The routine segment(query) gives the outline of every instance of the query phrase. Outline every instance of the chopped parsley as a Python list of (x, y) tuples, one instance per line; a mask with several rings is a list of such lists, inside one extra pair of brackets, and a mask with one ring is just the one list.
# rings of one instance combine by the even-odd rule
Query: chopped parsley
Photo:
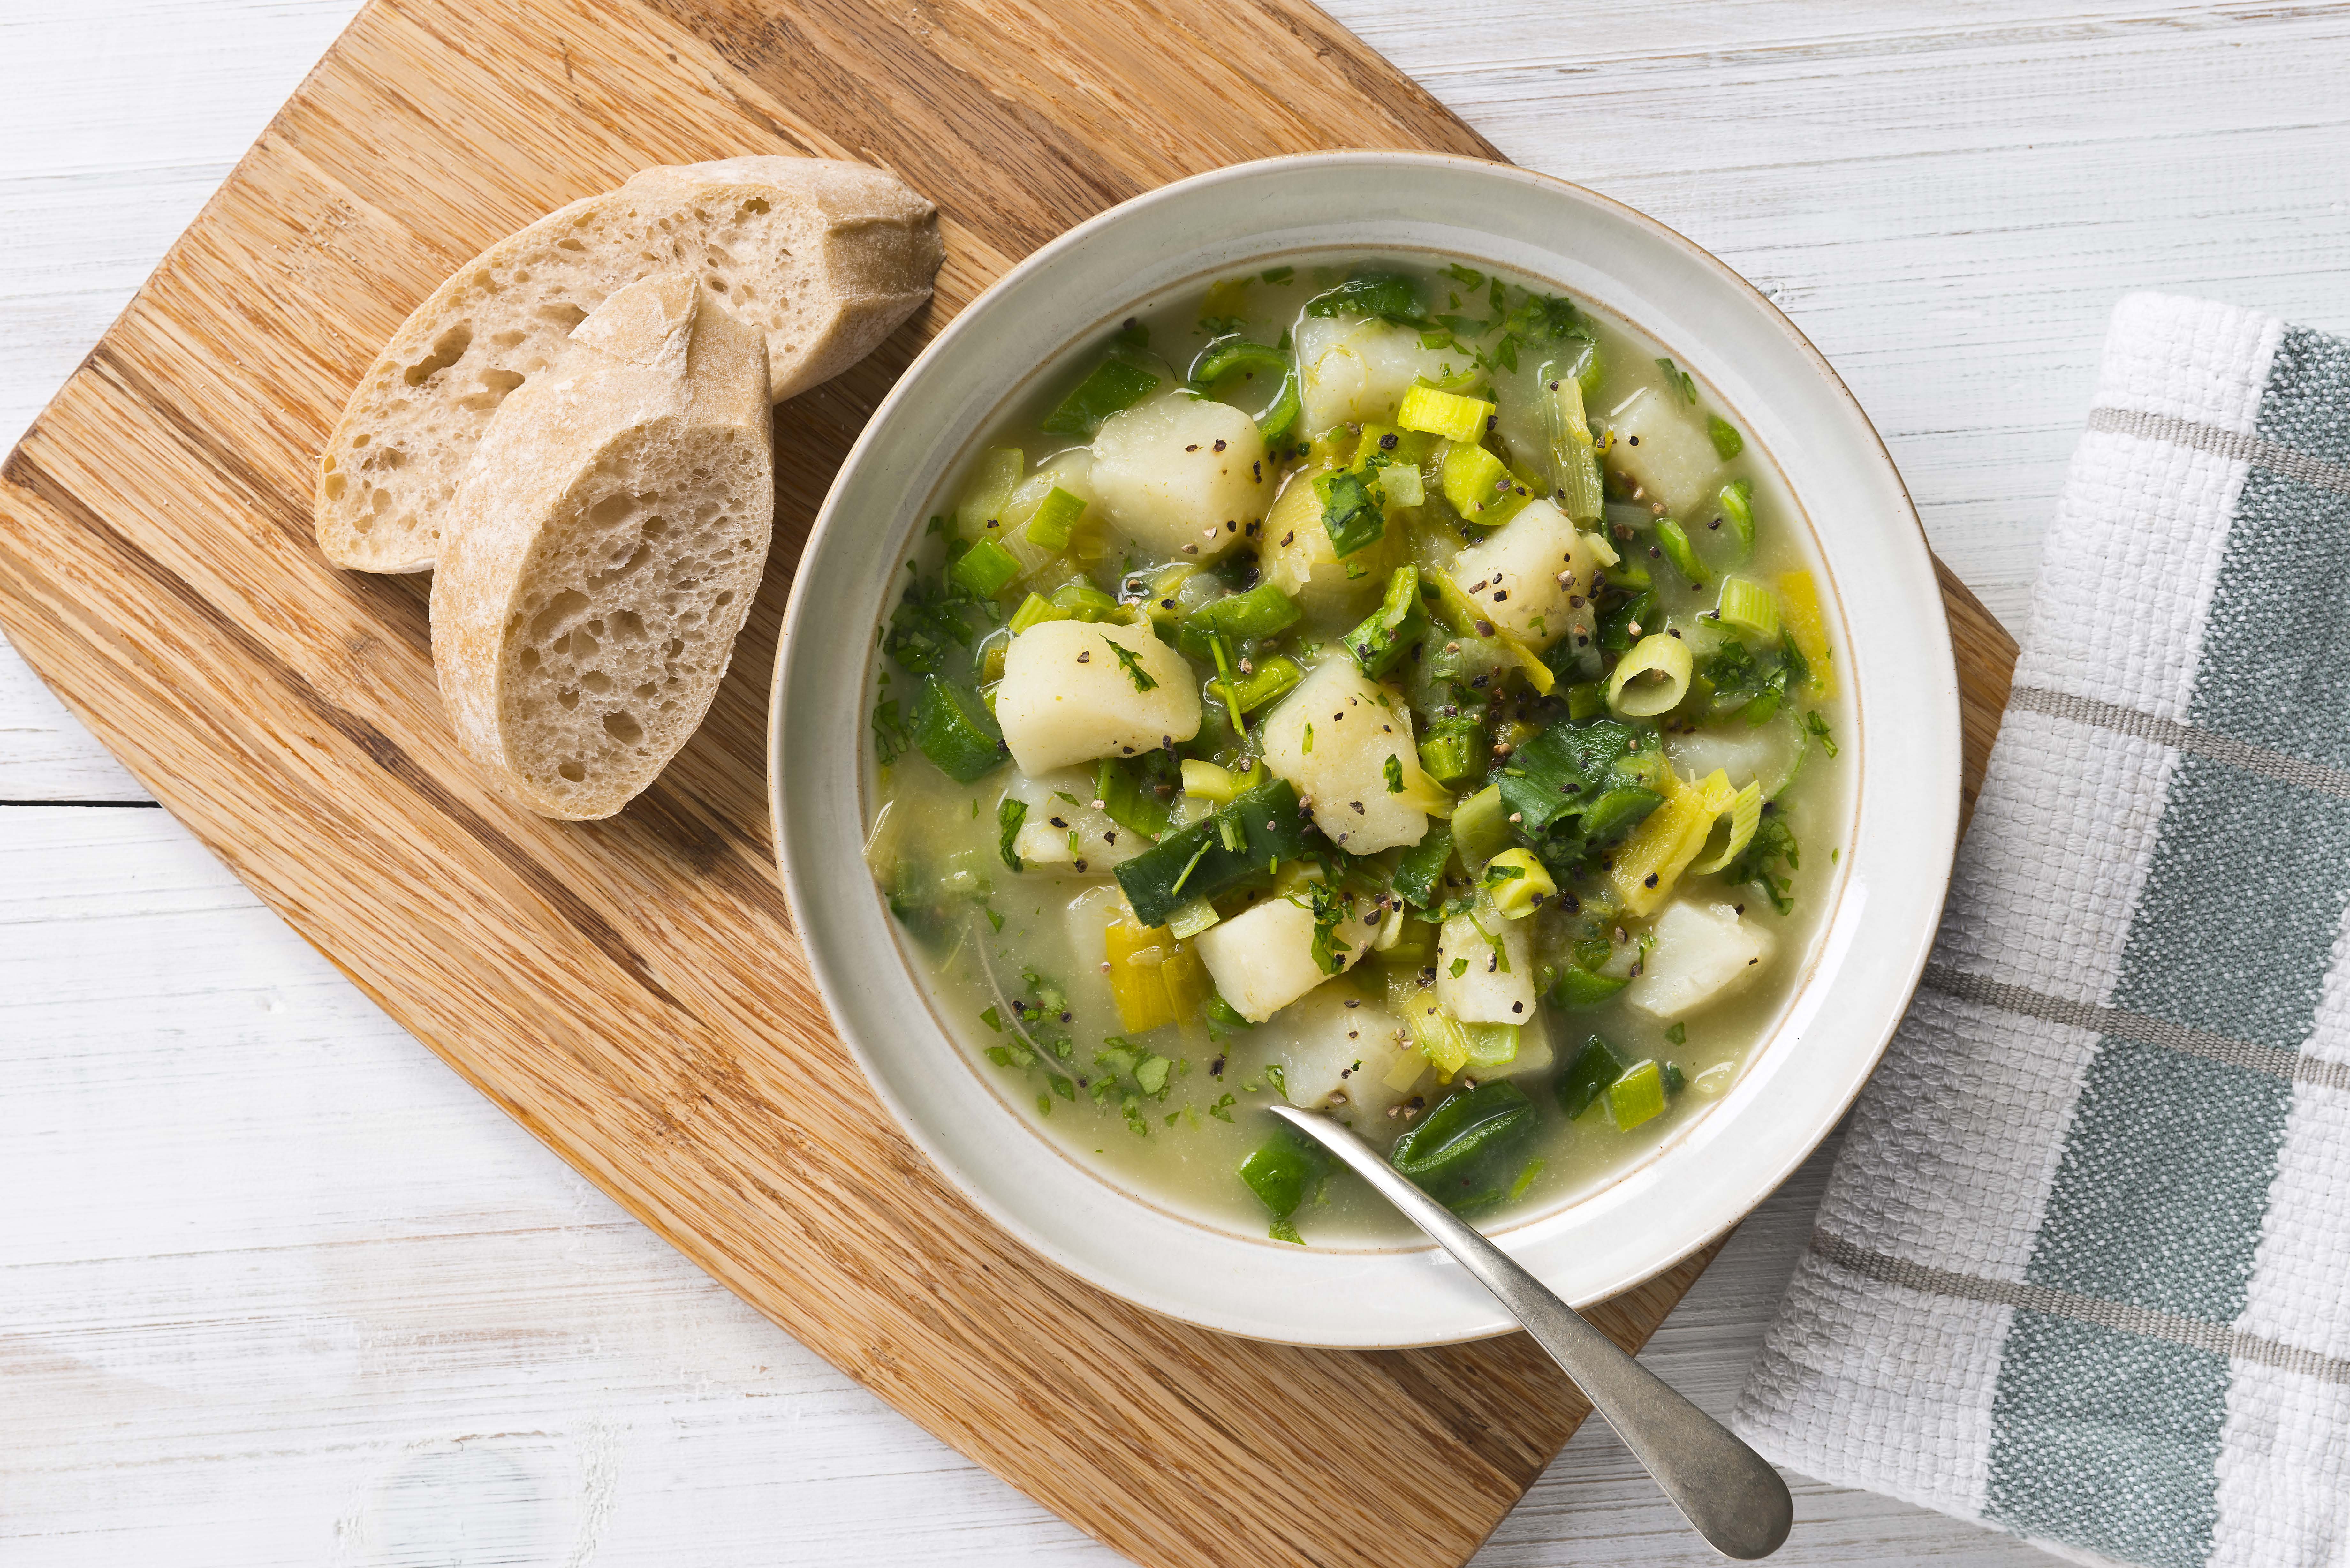
[(1347, 967), (1342, 956), (1353, 950), (1336, 935), (1351, 910), (1345, 894), (1336, 886), (1326, 881), (1310, 884), (1308, 899), (1303, 903), (1313, 914), (1315, 931), (1311, 950), (1313, 958), (1325, 973), (1336, 976)]
[(895, 698), (885, 698), (876, 705), (871, 721), (875, 739), (877, 760), (880, 766), (889, 766), (912, 748), (913, 742), (911, 730), (903, 720), (899, 702)]
[(1790, 873), (1800, 867), (1798, 846), (1794, 836), (1783, 818), (1766, 809), (1752, 839), (1723, 874), (1731, 884), (1751, 883), (1762, 890), (1779, 914), (1784, 916), (1793, 910)]
[(1133, 650), (1105, 638), (1137, 692), (1149, 692), (1159, 685), (1158, 680), (1142, 669), (1139, 655)]
[(1322, 504), (1322, 521), (1336, 557), (1342, 559), (1380, 540), (1386, 534), (1386, 519), (1378, 498), (1367, 482), (1367, 472), (1349, 469), (1321, 476), (1314, 481), (1315, 493)]
[(1804, 722), (1807, 732), (1820, 742), (1828, 756), (1832, 759), (1838, 755), (1839, 748), (1833, 736), (1830, 727), (1819, 712), (1814, 711), (1806, 713)]
[(1015, 874), (1024, 871), (1024, 862), (1014, 847), (1024, 822), (1028, 808), (1026, 803), (1007, 796), (1000, 805), (998, 810), (999, 852), (1003, 864)]

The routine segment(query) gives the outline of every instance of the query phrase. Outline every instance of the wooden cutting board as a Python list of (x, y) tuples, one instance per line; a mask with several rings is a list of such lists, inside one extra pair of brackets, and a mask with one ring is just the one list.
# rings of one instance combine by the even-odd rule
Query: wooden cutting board
[[(1112, 1301), (1026, 1253), (951, 1192), (893, 1128), (832, 1033), (806, 977), (774, 867), (763, 793), (764, 691), (789, 581), (815, 508), (861, 423), (921, 343), (1007, 265), (1076, 221), (1170, 179), (1258, 155), (1349, 144), (1496, 154), (1415, 85), (1300, 0), (1159, 10), (1147, 0), (821, 0), (376, 1), (338, 42), (6, 462), (0, 494), (0, 618), (11, 640), (143, 783), (284, 917), (457, 1071), (699, 1265), (921, 1424), (1111, 1546), (1149, 1564), (1454, 1564), (1473, 1552), (1574, 1430), (1586, 1407), (1523, 1335), (1451, 1349), (1357, 1355), (1274, 1347), (1191, 1330)], [(517, 224), (648, 165), (768, 151), (858, 158), (891, 167), (941, 204), (949, 251), (935, 302), (868, 363), (778, 410), (780, 512), (773, 567), (708, 725), (650, 793), (608, 824), (558, 826), (516, 812), (484, 791), (450, 745), (431, 674), (424, 580), (338, 574), (317, 554), (307, 521), (312, 457), (354, 380), (408, 309), (460, 262)], [(1970, 795), (2002, 704), (2013, 643), (1946, 575), (1969, 702)], [(1704, 1266), (1702, 1256), (1598, 1311), (1627, 1347), (1639, 1345)]]

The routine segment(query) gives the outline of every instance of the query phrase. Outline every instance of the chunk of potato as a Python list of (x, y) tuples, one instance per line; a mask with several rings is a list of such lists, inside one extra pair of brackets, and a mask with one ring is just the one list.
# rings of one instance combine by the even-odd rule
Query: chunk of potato
[[(1271, 894), (1243, 912), (1224, 919), (1192, 939), (1223, 1000), (1252, 1023), (1262, 1023), (1331, 977), (1314, 957), (1315, 921), (1302, 893), (1296, 899)], [(1343, 971), (1357, 962), (1369, 949), (1368, 940), (1350, 934), (1361, 911), (1350, 904), (1350, 919), (1341, 923), (1339, 938), (1348, 950), (1336, 954)]]
[(1439, 381), (1471, 365), (1464, 349), (1424, 348), (1418, 330), (1374, 319), (1306, 318), (1296, 331), (1305, 430), (1317, 435), (1343, 422), (1392, 422), (1405, 393), (1419, 377)]
[(1263, 761), (1272, 772), (1293, 785), (1309, 805), (1315, 822), (1327, 836), (1351, 854), (1367, 855), (1398, 846), (1417, 844), (1426, 833), (1428, 816), (1419, 802), (1436, 791), (1419, 766), (1409, 708), (1400, 696), (1367, 678), (1343, 649), (1325, 659), (1263, 722)]
[(1304, 606), (1308, 614), (1325, 618), (1353, 618), (1366, 613), (1381, 597), (1395, 567), (1407, 559), (1403, 529), (1391, 525), (1381, 539), (1340, 560), (1323, 523), (1322, 504), (1312, 483), (1331, 471), (1325, 463), (1294, 472), (1276, 498), (1263, 524), (1259, 562), (1265, 578)]
[(1548, 498), (1533, 500), (1489, 538), (1459, 553), (1451, 567), (1453, 580), (1497, 624), (1538, 651), (1571, 635), (1582, 648), (1594, 634), (1596, 615), (1589, 602), (1590, 585), (1602, 559), (1596, 548)]
[(1705, 1009), (1743, 990), (1766, 968), (1775, 943), (1769, 933), (1742, 920), (1734, 906), (1724, 903), (1703, 905), (1681, 898), (1669, 904), (1652, 927), (1655, 941), (1642, 962), (1641, 971), (1623, 993), (1627, 1003), (1662, 1021), (1677, 1020)]
[[(994, 713), (1017, 767), (1033, 777), (1074, 763), (1110, 755), (1128, 755), (1196, 736), (1202, 717), (1200, 694), (1189, 664), (1175, 649), (1161, 642), (1149, 625), (1066, 621), (1042, 622), (1014, 639), (1007, 649), (1003, 679), (997, 689)], [(1119, 648), (1132, 655), (1139, 674), (1130, 673), (1118, 655)]]
[(1700, 412), (1663, 389), (1652, 386), (1637, 390), (1610, 411), (1607, 421), (1616, 438), (1605, 459), (1640, 486), (1643, 499), (1659, 502), (1678, 519), (1692, 521), (1697, 511), (1710, 503), (1717, 488), (1722, 462), (1713, 448)]
[(1550, 1072), (1555, 1064), (1555, 1053), (1546, 1024), (1538, 1014), (1521, 1025), (1518, 1054), (1512, 1063), (1488, 1072), (1492, 1075), (1513, 1077)]
[(1262, 1062), (1281, 1067), (1283, 1091), (1291, 1103), (1306, 1108), (1349, 1107), (1357, 1115), (1381, 1116), (1401, 1093), (1384, 1085), (1409, 1045), (1396, 1019), (1349, 984), (1321, 986), (1280, 1012), (1275, 1027), (1281, 1032), (1265, 1049)]
[(1071, 767), (1033, 777), (1016, 774), (1005, 790), (1004, 798), (1024, 802), (1028, 809), (1013, 847), (1028, 869), (1066, 874), (1101, 876), (1149, 846), (1149, 841), (1092, 807), (1096, 780), (1091, 771)]
[(1461, 1023), (1525, 1024), (1534, 1018), (1536, 1007), (1534, 965), (1524, 922), (1507, 920), (1482, 899), (1478, 909), (1443, 921), (1439, 940), (1437, 991), (1439, 1003)]
[(1263, 441), (1253, 420), (1231, 405), (1177, 393), (1152, 400), (1107, 419), (1095, 438), (1089, 481), (1113, 527), (1153, 554), (1204, 561), (1217, 557), (1243, 538), (1253, 538), (1274, 493)]

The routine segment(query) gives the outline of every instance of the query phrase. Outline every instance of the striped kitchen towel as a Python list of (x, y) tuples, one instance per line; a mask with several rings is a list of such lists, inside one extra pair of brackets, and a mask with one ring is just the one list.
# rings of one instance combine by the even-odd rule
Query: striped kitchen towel
[(1742, 1400), (1736, 1424), (1759, 1449), (1795, 1471), (1909, 1500), (2028, 1537), (2070, 1558), (2167, 1567), (2350, 1565), (2350, 344), (2232, 306), (2141, 295), (2122, 301), (2108, 331), (2096, 399), (2050, 532), (2024, 655), (1920, 993), (1855, 1112), (1814, 1233)]

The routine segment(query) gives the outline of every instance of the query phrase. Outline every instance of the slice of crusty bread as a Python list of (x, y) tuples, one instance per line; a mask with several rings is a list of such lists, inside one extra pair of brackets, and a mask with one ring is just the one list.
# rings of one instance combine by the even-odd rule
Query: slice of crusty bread
[(642, 171), (617, 190), (570, 203), (495, 244), (457, 271), (409, 317), (357, 386), (320, 458), (313, 520), (319, 547), (338, 566), (397, 573), (430, 569), (442, 548), (445, 511), (479, 438), (503, 399), (556, 361), (567, 334), (618, 288), (657, 272), (691, 271), (737, 317), (764, 330), (776, 401), (831, 378), (868, 352), (926, 298), (942, 254), (934, 206), (890, 175), (860, 163), (759, 155)]
[(579, 325), (561, 358), (505, 399), (482, 438), (451, 508), (450, 545), (435, 575), (430, 606), (434, 661), (442, 698), (461, 745), (503, 791), (539, 815), (577, 821), (610, 815), (650, 784), (699, 726), (714, 695), (763, 574), (773, 524), (774, 491), (767, 362), (761, 331), (738, 321), (688, 272), (650, 277), (619, 290)]

